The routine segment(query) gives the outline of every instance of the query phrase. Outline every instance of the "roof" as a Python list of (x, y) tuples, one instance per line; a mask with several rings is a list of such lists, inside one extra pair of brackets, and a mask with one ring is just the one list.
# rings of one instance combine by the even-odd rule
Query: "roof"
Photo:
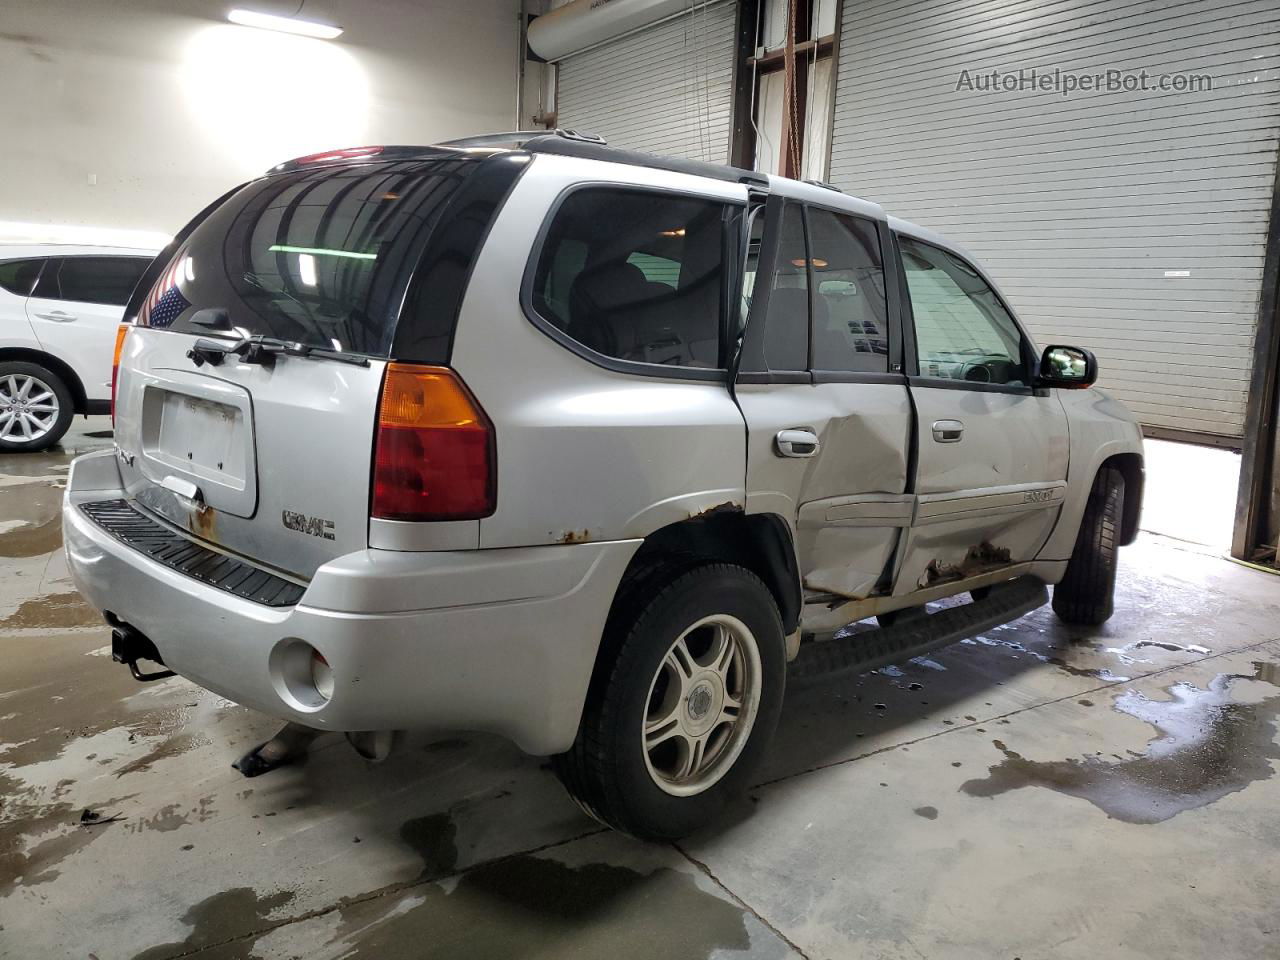
[(39, 244), (4, 242), (0, 240), (0, 260), (7, 260), (59, 256), (134, 256), (154, 258), (159, 251), (155, 248), (124, 247), (112, 245), (99, 245), (64, 243), (47, 243)]
[(728, 165), (658, 155), (611, 147), (600, 137), (567, 129), (515, 131), (486, 134), (428, 145), (368, 147), (338, 149), (282, 163), (271, 170), (272, 174), (306, 168), (311, 165), (379, 161), (430, 160), (451, 157), (470, 157), (478, 159), (516, 151), (587, 159), (684, 174), (726, 182), (745, 184), (807, 201), (823, 204), (882, 219), (886, 214), (878, 204), (852, 196), (832, 185), (812, 180), (795, 180)]
[(402, 145), (372, 146), (337, 149), (290, 160), (273, 167), (268, 174), (288, 172), (313, 166), (358, 162), (442, 159), (451, 156), (487, 157), (497, 153), (521, 150), (531, 153), (571, 156), (676, 172), (725, 181), (767, 185), (769, 177), (761, 173), (725, 165), (661, 156), (609, 147), (601, 138), (568, 130), (518, 131), (489, 134), (428, 145)]

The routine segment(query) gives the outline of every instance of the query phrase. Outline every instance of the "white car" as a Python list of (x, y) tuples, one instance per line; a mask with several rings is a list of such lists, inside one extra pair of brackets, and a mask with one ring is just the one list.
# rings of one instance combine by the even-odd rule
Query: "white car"
[(0, 244), (0, 452), (41, 450), (59, 441), (75, 414), (106, 414), (110, 406), (113, 348), (123, 309), (139, 278), (157, 251), (119, 247)]
[[(1097, 626), (1111, 615), (1118, 549), (1136, 536), (1143, 475), (1141, 431), (1124, 407), (1093, 386), (1098, 365), (1087, 349), (1058, 345), (1038, 350), (988, 276), (953, 243), (831, 188), (741, 170), (614, 150), (566, 133), (527, 137), (508, 149), (474, 144), (344, 150), (283, 164), (207, 209), (147, 271), (129, 305), (116, 397), (116, 446), (74, 460), (65, 495), (64, 539), (75, 584), (113, 626), (113, 656), (144, 681), (143, 659), (308, 731), (483, 730), (506, 736), (531, 754), (551, 755), (568, 790), (600, 820), (640, 836), (678, 837), (710, 821), (750, 780), (776, 724), (788, 678), (895, 662), (1008, 621), (1048, 601), (1064, 621)], [(276, 766), (292, 735), (255, 749), (238, 766), (248, 776)], [(974, 601), (929, 611), (927, 604), (963, 593)], [(875, 618), (876, 628), (837, 634), (845, 624)]]

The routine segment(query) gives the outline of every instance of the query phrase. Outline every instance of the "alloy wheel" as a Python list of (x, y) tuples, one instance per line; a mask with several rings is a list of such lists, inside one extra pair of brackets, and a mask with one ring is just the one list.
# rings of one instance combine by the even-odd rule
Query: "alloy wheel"
[(658, 788), (673, 796), (690, 796), (701, 793), (719, 781), (731, 768), (747, 742), (759, 705), (762, 670), (758, 645), (750, 629), (739, 619), (723, 613), (701, 619), (679, 635), (667, 651), (650, 685), (642, 727), (643, 752), (647, 769)]
[(36, 441), (46, 436), (54, 427), (59, 417), (59, 404), (55, 391), (46, 383), (37, 377), (27, 374), (18, 373), (0, 377), (0, 439), (12, 443), (27, 443)]

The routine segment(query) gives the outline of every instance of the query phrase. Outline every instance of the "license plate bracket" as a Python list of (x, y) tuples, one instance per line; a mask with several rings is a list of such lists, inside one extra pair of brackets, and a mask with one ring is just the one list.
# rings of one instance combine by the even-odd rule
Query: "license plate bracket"
[(243, 517), (253, 516), (257, 500), (252, 408), (247, 391), (225, 382), (184, 377), (146, 383), (143, 389), (141, 442), (142, 473), (156, 487), (177, 491), (198, 488), (198, 500), (209, 507)]

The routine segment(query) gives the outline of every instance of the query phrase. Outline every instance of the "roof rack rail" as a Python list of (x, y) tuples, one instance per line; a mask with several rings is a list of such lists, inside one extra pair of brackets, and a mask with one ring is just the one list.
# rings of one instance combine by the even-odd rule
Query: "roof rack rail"
[(839, 193), (845, 193), (842, 189), (835, 185), (827, 182), (816, 179), (805, 179), (801, 182)]
[(511, 144), (520, 145), (530, 140), (541, 137), (555, 136), (570, 140), (607, 146), (606, 140), (599, 136), (570, 129), (554, 128), (503, 132), (480, 135), (441, 142), (434, 146), (457, 148), (474, 148), (496, 146)]

